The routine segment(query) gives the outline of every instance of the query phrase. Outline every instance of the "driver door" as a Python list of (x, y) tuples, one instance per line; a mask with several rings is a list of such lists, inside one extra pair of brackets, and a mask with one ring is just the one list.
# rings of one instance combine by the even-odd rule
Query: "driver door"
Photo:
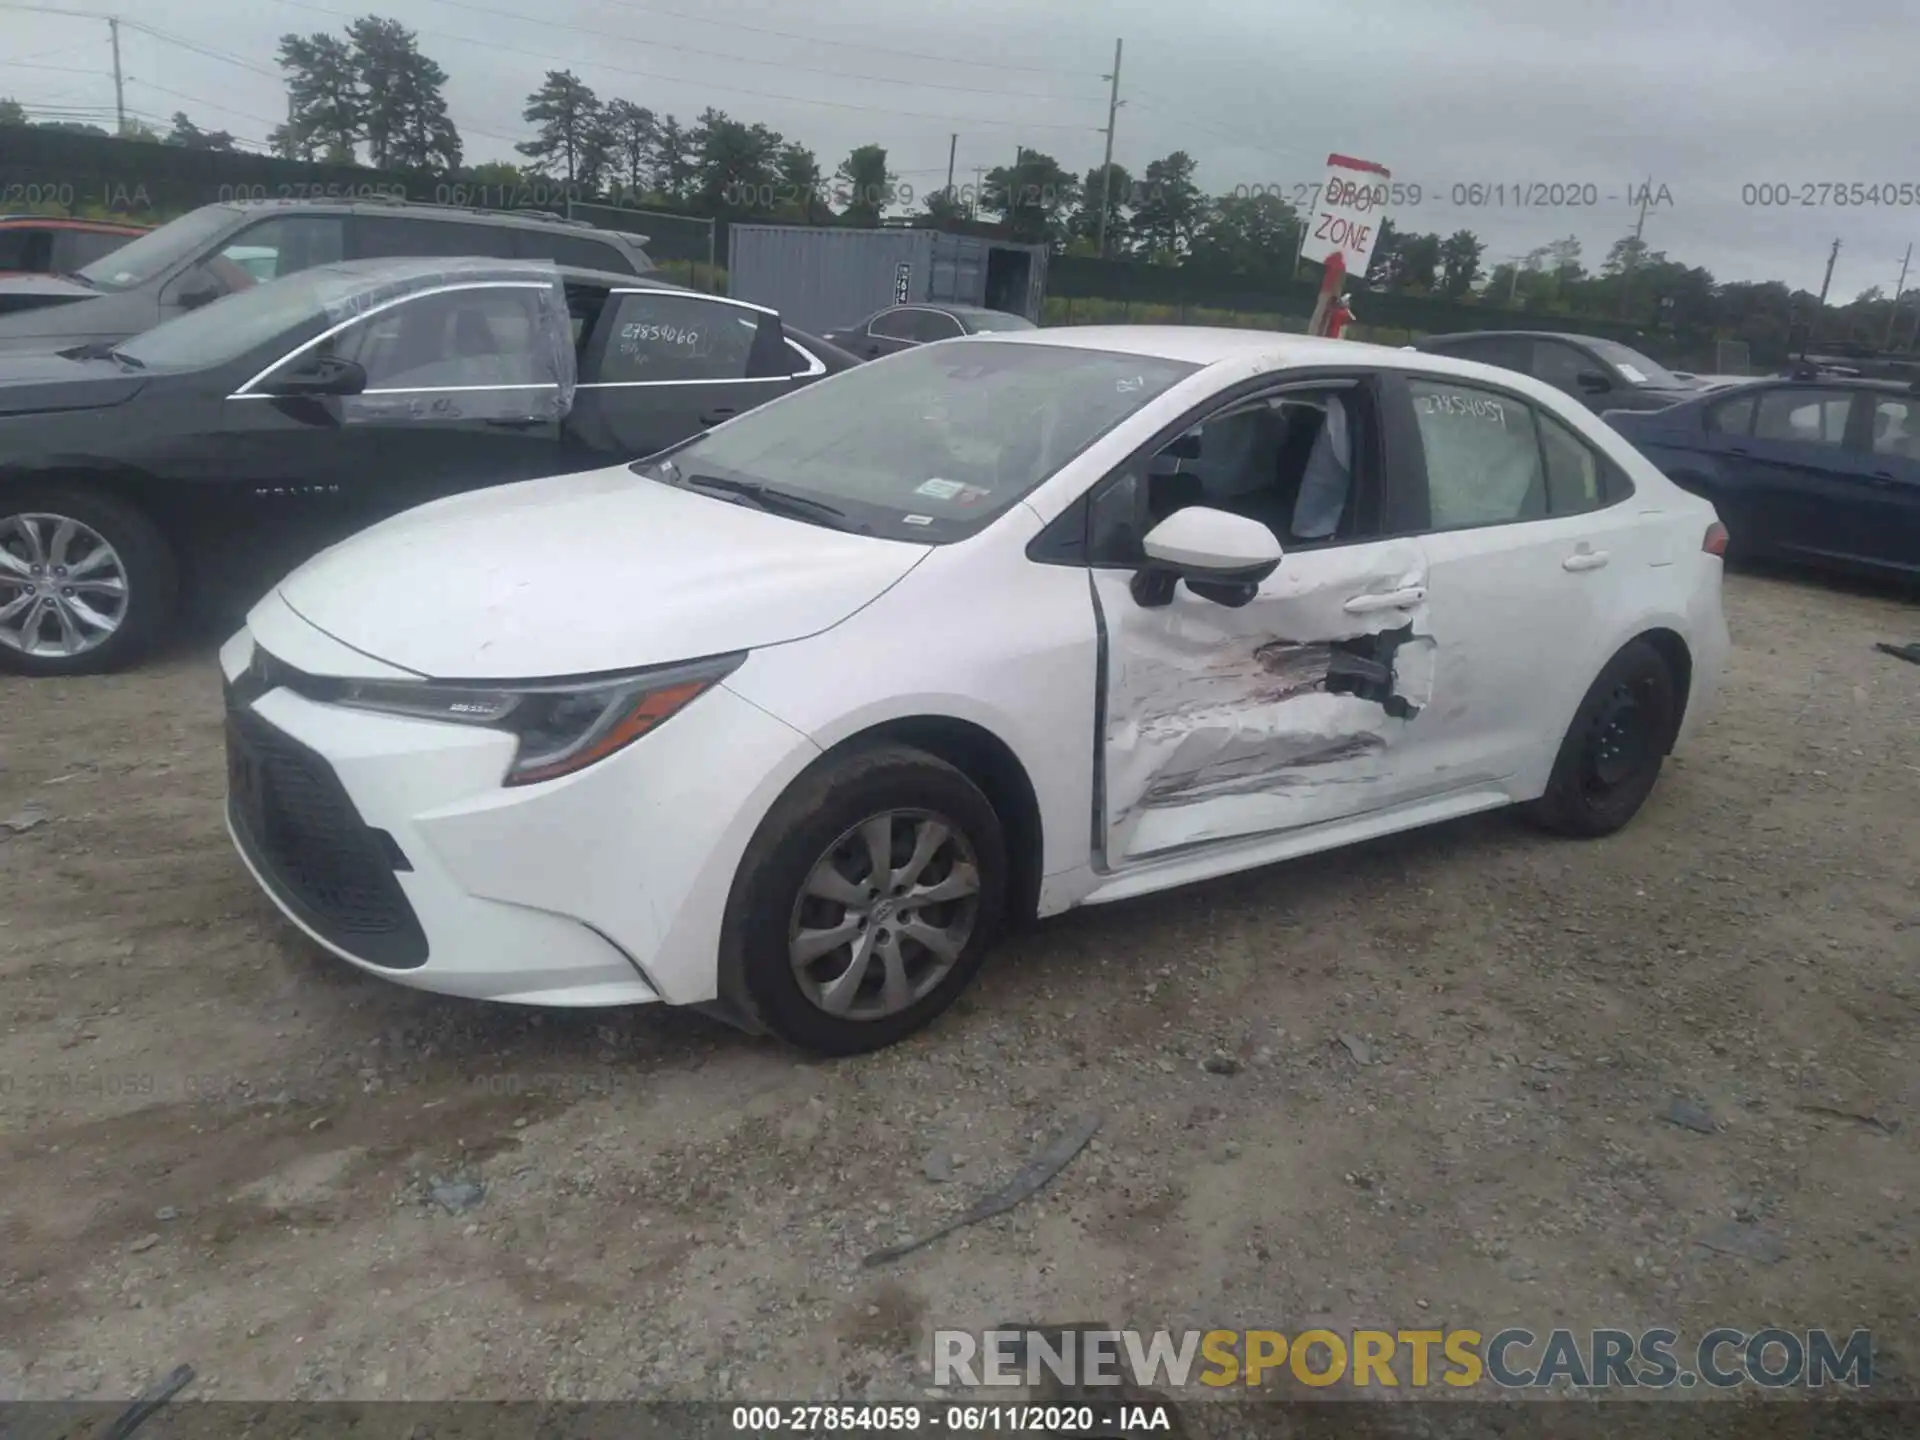
[[(1092, 583), (1105, 645), (1100, 745), (1105, 865), (1115, 871), (1183, 850), (1315, 825), (1412, 799), (1424, 783), (1403, 760), (1431, 694), (1433, 642), (1426, 621), (1427, 558), (1417, 538), (1381, 538), (1380, 400), (1370, 378), (1281, 384), (1231, 400), (1182, 436), (1124, 466), (1090, 496), (1088, 541)], [(1155, 595), (1137, 582), (1146, 531), (1187, 505), (1203, 505), (1256, 519), (1275, 532), (1284, 560), (1243, 604), (1205, 598), (1183, 582)]]

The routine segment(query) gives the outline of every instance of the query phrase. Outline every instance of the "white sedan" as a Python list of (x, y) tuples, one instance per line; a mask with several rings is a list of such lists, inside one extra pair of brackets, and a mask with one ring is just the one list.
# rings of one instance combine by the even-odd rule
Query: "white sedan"
[(1709, 504), (1676, 488), (1610, 429), (1560, 392), (1505, 369), (1354, 343), (1199, 328), (1089, 327), (955, 340), (882, 360), (787, 396), (642, 463), (462, 495), (405, 513), (317, 556), (262, 601), (224, 649), (230, 766), (229, 826), (244, 862), (282, 911), (323, 946), (366, 971), (432, 991), (537, 1005), (689, 1004), (824, 1053), (871, 1050), (927, 1025), (967, 984), (1006, 922), (1126, 898), (1513, 803), (1564, 834), (1605, 836), (1636, 814), (1671, 748), (1708, 713), (1728, 643), (1721, 602), (1723, 532)]

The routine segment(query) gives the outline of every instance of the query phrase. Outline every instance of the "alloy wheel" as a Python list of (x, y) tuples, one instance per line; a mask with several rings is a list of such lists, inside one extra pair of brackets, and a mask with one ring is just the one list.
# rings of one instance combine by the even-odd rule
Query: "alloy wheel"
[(128, 587), (126, 567), (117, 550), (97, 531), (76, 519), (51, 513), (29, 512), (0, 516), (0, 645), (31, 656), (60, 658), (81, 655), (106, 642), (121, 626), (127, 614)]
[(788, 944), (790, 961), (802, 995), (824, 1012), (843, 1019), (878, 1020), (904, 1011), (935, 989), (957, 963), (974, 931), (979, 914), (980, 878), (975, 851), (964, 831), (944, 816), (922, 810), (890, 810), (867, 818), (843, 833), (813, 865), (792, 909)]

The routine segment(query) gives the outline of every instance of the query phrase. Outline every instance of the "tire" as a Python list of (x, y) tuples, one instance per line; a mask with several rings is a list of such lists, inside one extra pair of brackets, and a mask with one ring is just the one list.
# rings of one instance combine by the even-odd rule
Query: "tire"
[[(77, 527), (63, 552), (76, 562), (75, 587), (63, 587), (63, 593), (77, 597), (91, 616), (113, 621), (107, 632), (66, 610), (72, 630), (64, 628), (58, 611), (46, 611), (30, 637), (19, 632), (25, 614), (0, 623), (0, 669), (34, 677), (106, 673), (130, 666), (170, 629), (178, 603), (179, 569), (173, 549), (158, 527), (138, 508), (118, 498), (81, 485), (37, 484), (0, 490), (0, 544), (12, 562), (0, 571), (0, 615), (12, 603), (33, 595), (19, 571), (38, 542), (49, 562), (57, 558), (48, 547), (63, 520)], [(79, 568), (96, 555), (94, 541), (104, 543), (108, 557), (82, 576)], [(78, 635), (81, 642), (66, 652), (53, 648), (58, 634)], [(118, 575), (122, 588), (117, 596), (100, 587), (109, 571)], [(49, 584), (57, 579), (50, 563), (39, 568)], [(46, 648), (22, 648), (39, 642)]]
[[(798, 1048), (843, 1057), (886, 1047), (927, 1025), (950, 1005), (976, 974), (1003, 921), (1009, 873), (1001, 824), (985, 794), (958, 769), (923, 751), (892, 744), (851, 751), (806, 774), (775, 804), (748, 847), (736, 876), (722, 939), (723, 987), (744, 993), (745, 1007), (760, 1025)], [(917, 845), (937, 838), (933, 826), (946, 826), (949, 837), (933, 849), (906, 895), (875, 895), (865, 889), (873, 873), (868, 825), (885, 818), (891, 881), (912, 863)], [(863, 976), (835, 991), (864, 953)], [(915, 894), (949, 892), (952, 897), (911, 903)], [(831, 1013), (829, 997), (840, 1000), (843, 1013)], [(897, 972), (893, 996), (883, 993)]]
[(1525, 816), (1544, 829), (1567, 836), (1595, 838), (1618, 832), (1638, 812), (1653, 787), (1677, 729), (1678, 701), (1673, 674), (1663, 657), (1647, 641), (1635, 640), (1621, 649), (1604, 668), (1586, 694), (1560, 747), (1547, 789), (1541, 797), (1522, 808)]

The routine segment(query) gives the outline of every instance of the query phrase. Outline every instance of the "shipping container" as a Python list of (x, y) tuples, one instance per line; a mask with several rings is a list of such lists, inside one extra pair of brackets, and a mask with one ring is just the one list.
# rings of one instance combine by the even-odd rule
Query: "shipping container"
[(875, 312), (895, 303), (956, 303), (999, 309), (1039, 323), (1045, 294), (1047, 246), (905, 227), (872, 229), (736, 224), (728, 228), (728, 292), (732, 297), (775, 308), (796, 328), (816, 334), (856, 324)]

